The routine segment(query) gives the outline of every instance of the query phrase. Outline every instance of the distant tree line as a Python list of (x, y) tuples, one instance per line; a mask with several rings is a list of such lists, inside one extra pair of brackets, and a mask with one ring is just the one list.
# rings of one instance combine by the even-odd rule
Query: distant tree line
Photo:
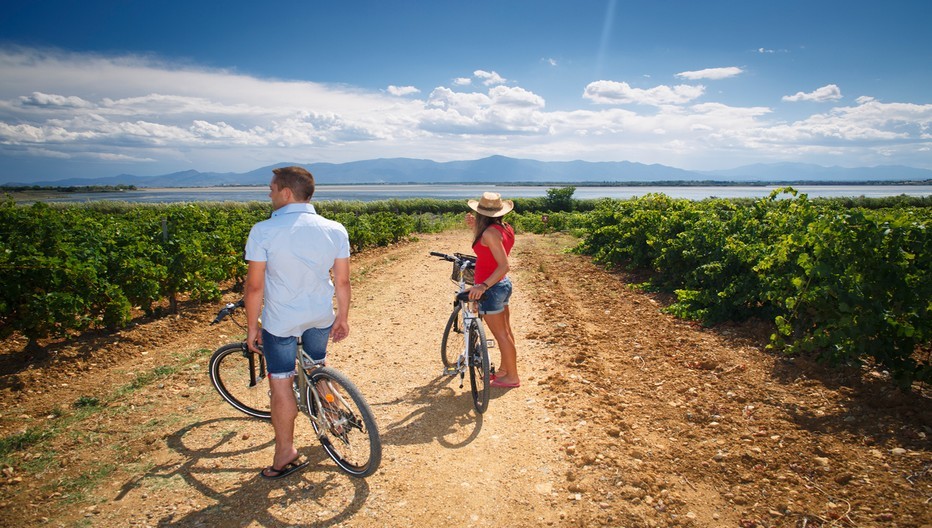
[(136, 185), (126, 185), (122, 184), (114, 185), (69, 186), (53, 186), (31, 185), (0, 185), (0, 189), (9, 192), (41, 191), (48, 192), (73, 193), (90, 193), (119, 192), (137, 190)]

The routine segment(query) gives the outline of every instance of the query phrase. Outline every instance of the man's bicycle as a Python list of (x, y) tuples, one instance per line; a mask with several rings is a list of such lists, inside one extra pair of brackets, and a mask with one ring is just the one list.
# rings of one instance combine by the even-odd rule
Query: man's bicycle
[[(489, 398), (491, 369), (485, 331), (475, 302), (469, 301), (467, 287), (472, 285), (476, 257), (457, 253), (453, 255), (430, 251), (431, 255), (454, 263), (451, 279), (459, 288), (454, 299), (452, 311), (444, 329), (441, 344), (441, 357), (444, 367), (444, 373), (451, 376), (459, 375), (461, 389), (468, 369), (474, 408), (479, 414), (484, 413), (488, 406)], [(462, 347), (456, 355), (457, 344), (450, 340), (452, 334), (462, 334)]]
[[(344, 374), (333, 368), (315, 364), (298, 344), (296, 351), (298, 366), (293, 385), (299, 411), (309, 418), (315, 434), (326, 452), (336, 463), (341, 470), (353, 477), (366, 477), (377, 471), (381, 458), (381, 441), (373, 413), (357, 387)], [(225, 345), (216, 350), (210, 358), (209, 373), (212, 384), (223, 398), (236, 409), (250, 416), (265, 420), (271, 420), (269, 381), (264, 355), (253, 353), (244, 341)], [(211, 324), (216, 324), (245, 306), (242, 301), (225, 305)], [(244, 325), (231, 316), (235, 324), (245, 331)]]

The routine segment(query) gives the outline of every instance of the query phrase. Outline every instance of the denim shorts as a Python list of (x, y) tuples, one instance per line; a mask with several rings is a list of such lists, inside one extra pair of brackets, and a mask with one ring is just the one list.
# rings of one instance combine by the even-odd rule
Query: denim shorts
[[(296, 375), (295, 367), (297, 340), (296, 336), (282, 337), (273, 335), (263, 329), (262, 333), (263, 353), (265, 357), (270, 378), (275, 379), (287, 378)], [(316, 362), (322, 362), (326, 356), (326, 350), (330, 333), (330, 327), (324, 328), (312, 328), (304, 331), (301, 337), (303, 350)]]
[(479, 311), (483, 314), (494, 314), (501, 313), (508, 304), (511, 296), (513, 287), (510, 280), (507, 276), (501, 280), (486, 291), (484, 297), (479, 302)]

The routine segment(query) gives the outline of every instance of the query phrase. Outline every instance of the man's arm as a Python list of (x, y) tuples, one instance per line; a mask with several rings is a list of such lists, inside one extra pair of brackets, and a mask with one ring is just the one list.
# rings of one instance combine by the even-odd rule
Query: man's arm
[(340, 341), (349, 335), (349, 330), (348, 316), (350, 307), (351, 296), (350, 273), (350, 258), (340, 258), (335, 260), (332, 268), (337, 306), (336, 318), (330, 332), (331, 337), (334, 342)]
[(261, 333), (259, 325), (259, 320), (264, 294), (264, 282), (265, 278), (266, 262), (260, 261), (248, 261), (248, 266), (245, 287), (244, 301), (247, 317), (247, 342), (249, 349), (259, 353), (256, 343), (261, 344)]

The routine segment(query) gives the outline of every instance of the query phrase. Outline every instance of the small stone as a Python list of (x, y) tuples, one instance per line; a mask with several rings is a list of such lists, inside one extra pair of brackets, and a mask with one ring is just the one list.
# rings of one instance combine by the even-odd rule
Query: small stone
[(835, 477), (835, 482), (841, 485), (848, 484), (855, 477), (851, 474), (846, 473), (844, 474), (840, 474)]

